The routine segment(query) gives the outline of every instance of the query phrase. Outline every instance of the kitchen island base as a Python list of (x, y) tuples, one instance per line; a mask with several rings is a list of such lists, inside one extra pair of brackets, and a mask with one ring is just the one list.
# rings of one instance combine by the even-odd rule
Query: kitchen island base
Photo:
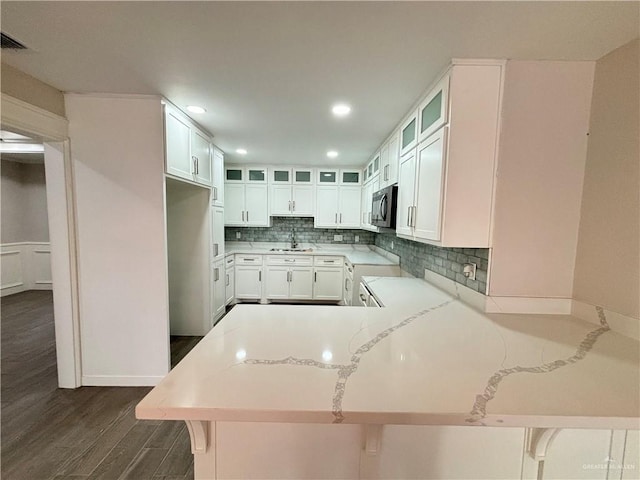
[(375, 425), (187, 421), (191, 437), (196, 480), (241, 479), (466, 479), (518, 479), (547, 480), (584, 479), (623, 480), (639, 478), (639, 431), (633, 430), (558, 429), (467, 426)]

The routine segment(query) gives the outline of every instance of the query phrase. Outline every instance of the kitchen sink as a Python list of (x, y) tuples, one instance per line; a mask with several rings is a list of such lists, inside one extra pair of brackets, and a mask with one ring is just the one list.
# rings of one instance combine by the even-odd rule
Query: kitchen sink
[(276, 252), (311, 252), (314, 250), (311, 248), (302, 249), (300, 248), (273, 248), (269, 251)]

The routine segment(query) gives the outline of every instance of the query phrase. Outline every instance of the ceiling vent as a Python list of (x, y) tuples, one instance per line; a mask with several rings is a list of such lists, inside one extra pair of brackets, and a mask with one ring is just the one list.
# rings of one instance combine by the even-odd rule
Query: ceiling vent
[(9, 36), (4, 33), (0, 32), (1, 44), (1, 49), (23, 50), (28, 48), (18, 41)]

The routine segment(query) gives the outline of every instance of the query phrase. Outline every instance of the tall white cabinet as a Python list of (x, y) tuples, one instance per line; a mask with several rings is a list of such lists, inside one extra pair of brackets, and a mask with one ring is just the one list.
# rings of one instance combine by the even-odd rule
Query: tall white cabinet
[(416, 109), (405, 120), (400, 129), (400, 146), (401, 156), (398, 184), (397, 236), (444, 247), (491, 247), (492, 204), (493, 203), (504, 68), (504, 61), (474, 61), (456, 61), (435, 84)]

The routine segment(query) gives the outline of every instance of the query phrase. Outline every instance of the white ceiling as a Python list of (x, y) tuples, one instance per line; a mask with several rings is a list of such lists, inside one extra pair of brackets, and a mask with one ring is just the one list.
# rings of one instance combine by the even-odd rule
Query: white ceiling
[[(64, 91), (161, 94), (179, 106), (202, 105), (208, 113), (193, 117), (213, 134), (215, 143), (226, 152), (226, 161), (318, 165), (362, 165), (438, 73), (454, 57), (573, 60), (594, 60), (638, 36), (639, 2), (208, 2), (1, 2), (2, 30), (29, 46), (29, 52), (1, 52), (3, 61)], [(352, 104), (353, 112), (347, 119), (333, 119), (329, 107), (338, 100)], [(337, 160), (326, 159), (325, 152), (331, 149), (341, 152)], [(240, 146), (250, 151), (245, 158), (234, 153)]]

